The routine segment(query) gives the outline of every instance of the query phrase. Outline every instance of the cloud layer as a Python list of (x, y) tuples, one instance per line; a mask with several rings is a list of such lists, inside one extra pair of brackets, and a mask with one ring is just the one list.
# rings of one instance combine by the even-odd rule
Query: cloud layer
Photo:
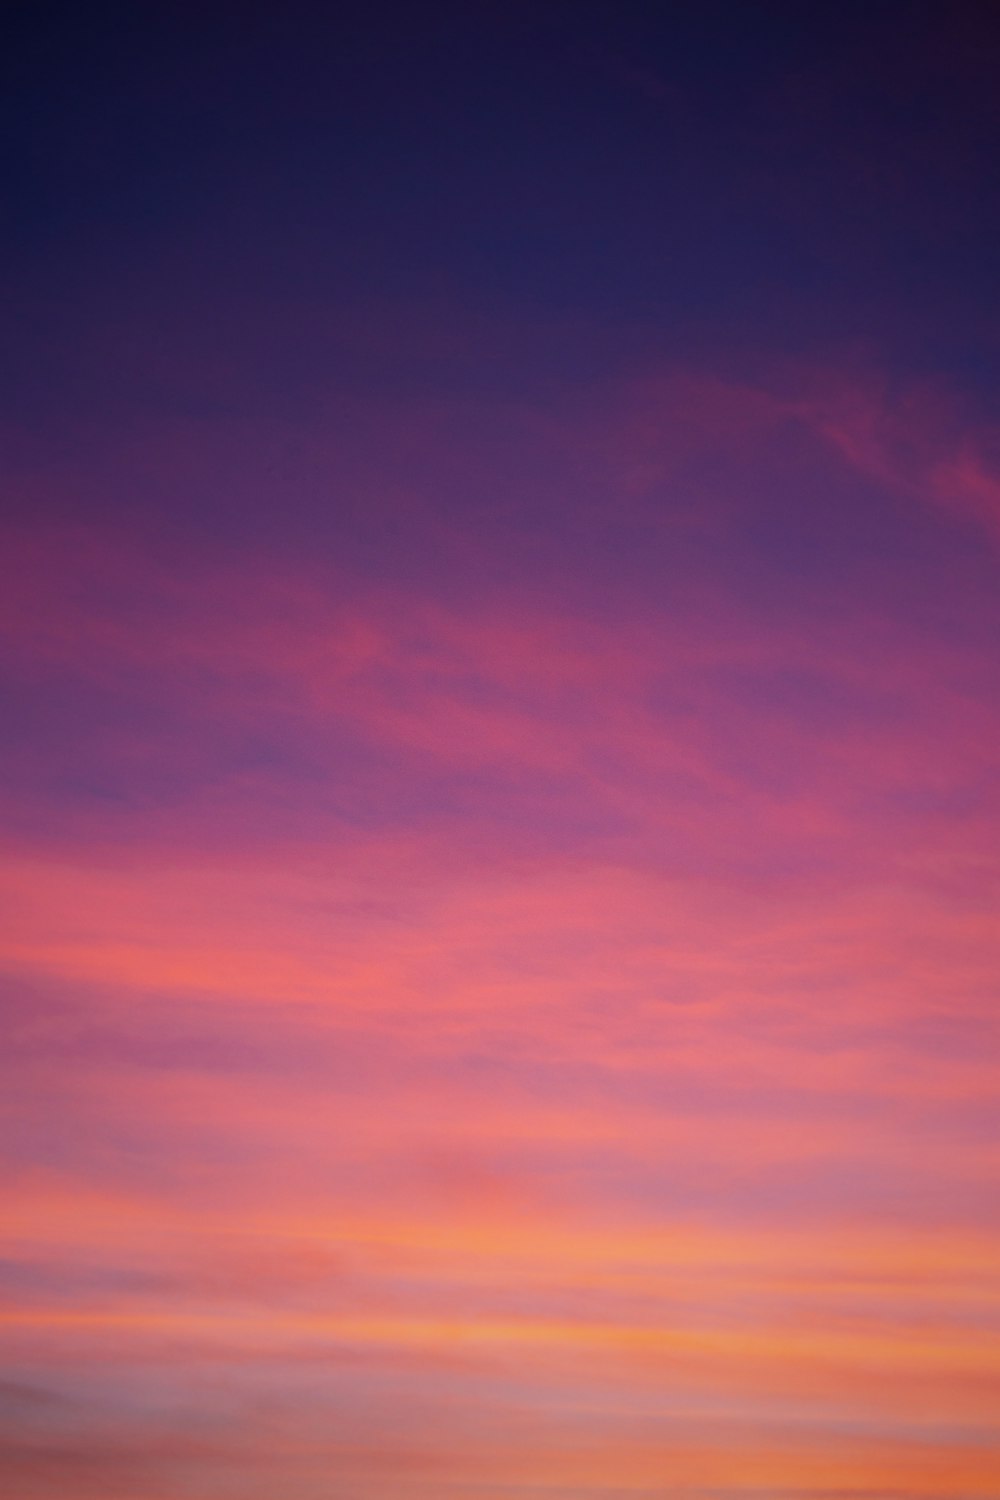
[[(932, 394), (900, 398), (831, 366), (739, 381), (674, 369), (560, 391), (540, 408), (491, 396), (331, 401), (306, 422), (130, 418), (64, 465), (22, 449), (9, 477), (31, 501), (5, 531), (2, 657), (7, 688), (4, 901), (4, 1457), (17, 1497), (374, 1500), (659, 1496), (983, 1500), (997, 1491), (997, 922), (996, 534), (988, 432)], [(298, 484), (298, 517), (274, 547), (263, 528)], [(74, 517), (68, 470), (93, 502), (85, 525)]]

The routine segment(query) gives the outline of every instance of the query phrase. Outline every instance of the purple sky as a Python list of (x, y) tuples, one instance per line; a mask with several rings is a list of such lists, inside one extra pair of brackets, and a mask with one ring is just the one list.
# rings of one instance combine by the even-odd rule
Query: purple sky
[(1000, 1492), (1000, 1233), (997, 1022), (1000, 687), (1000, 453), (997, 292), (1000, 27), (971, 4), (544, 4), (466, 7), (18, 7), (4, 52), (7, 123), (0, 626), (0, 1001), (3, 1005), (0, 1488), (16, 1500), (993, 1500)]

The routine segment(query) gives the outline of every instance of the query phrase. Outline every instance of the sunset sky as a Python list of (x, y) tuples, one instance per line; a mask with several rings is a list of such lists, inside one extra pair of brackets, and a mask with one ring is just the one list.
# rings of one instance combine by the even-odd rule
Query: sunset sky
[(2, 50), (5, 150), (0, 686), (0, 1056), (0, 1492), (5, 1500), (997, 1500), (1000, 1495), (1000, 185), (1000, 19), (972, 3), (519, 3), (246, 4), (19, 5)]

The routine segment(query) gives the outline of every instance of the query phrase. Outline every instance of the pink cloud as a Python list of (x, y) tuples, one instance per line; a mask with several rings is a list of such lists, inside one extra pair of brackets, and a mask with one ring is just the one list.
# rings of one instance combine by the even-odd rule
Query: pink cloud
[[(477, 1494), (487, 1471), (505, 1492), (693, 1489), (990, 1496), (996, 1484), (987, 1432), (997, 1395), (994, 984), (1000, 945), (990, 901), (1000, 829), (993, 750), (1000, 730), (988, 630), (938, 625), (867, 588), (853, 596), (810, 540), (813, 573), (776, 604), (768, 550), (813, 494), (848, 511), (858, 474), (878, 489), (887, 528), (901, 506), (929, 555), (954, 541), (953, 514), (992, 522), (988, 434), (968, 432), (931, 396), (900, 403), (820, 373), (798, 390), (667, 376), (511, 415), (484, 437), (482, 411), (416, 402), (386, 416), (413, 463), (412, 519), (451, 453), (459, 489), (515, 442), (531, 457), (534, 498), (494, 533), (574, 494), (581, 528), (634, 530), (634, 599), (502, 582), (442, 589), (428, 571), (246, 546), (235, 556), (90, 525), (9, 530), (1, 649), (17, 699), (0, 884), (12, 1065), (5, 1094), (4, 1335), (26, 1368), (78, 1391), (88, 1368), (109, 1381), (156, 1369), (168, 1406), (191, 1379), (258, 1380), (258, 1411), (292, 1370), (324, 1370), (330, 1409), (368, 1411), (358, 1439), (293, 1419), (250, 1449), (137, 1420), (134, 1435), (75, 1448), (72, 1428), (9, 1454), (19, 1484), (54, 1500), (80, 1454), (78, 1494), (248, 1496), (247, 1481), (311, 1500), (336, 1472), (361, 1495)], [(181, 485), (207, 452), (143, 434), (122, 468)], [(310, 434), (320, 489), (365, 468), (350, 444)], [(766, 524), (780, 531), (738, 582), (722, 566)], [(429, 545), (488, 551), (438, 512)], [(393, 1411), (427, 1413), (425, 1433), (390, 1432)], [(539, 550), (571, 545), (538, 522)], [(920, 1426), (963, 1428), (924, 1442)]]

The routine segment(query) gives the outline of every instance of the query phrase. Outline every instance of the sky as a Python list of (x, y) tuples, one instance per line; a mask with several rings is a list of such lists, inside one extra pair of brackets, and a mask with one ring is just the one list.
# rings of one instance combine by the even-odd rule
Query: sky
[(210, 4), (15, 5), (3, 46), (0, 752), (0, 1491), (11, 1500), (992, 1500), (1000, 1498), (1000, 777), (1000, 185), (1000, 26), (992, 7), (958, 3), (530, 3)]

